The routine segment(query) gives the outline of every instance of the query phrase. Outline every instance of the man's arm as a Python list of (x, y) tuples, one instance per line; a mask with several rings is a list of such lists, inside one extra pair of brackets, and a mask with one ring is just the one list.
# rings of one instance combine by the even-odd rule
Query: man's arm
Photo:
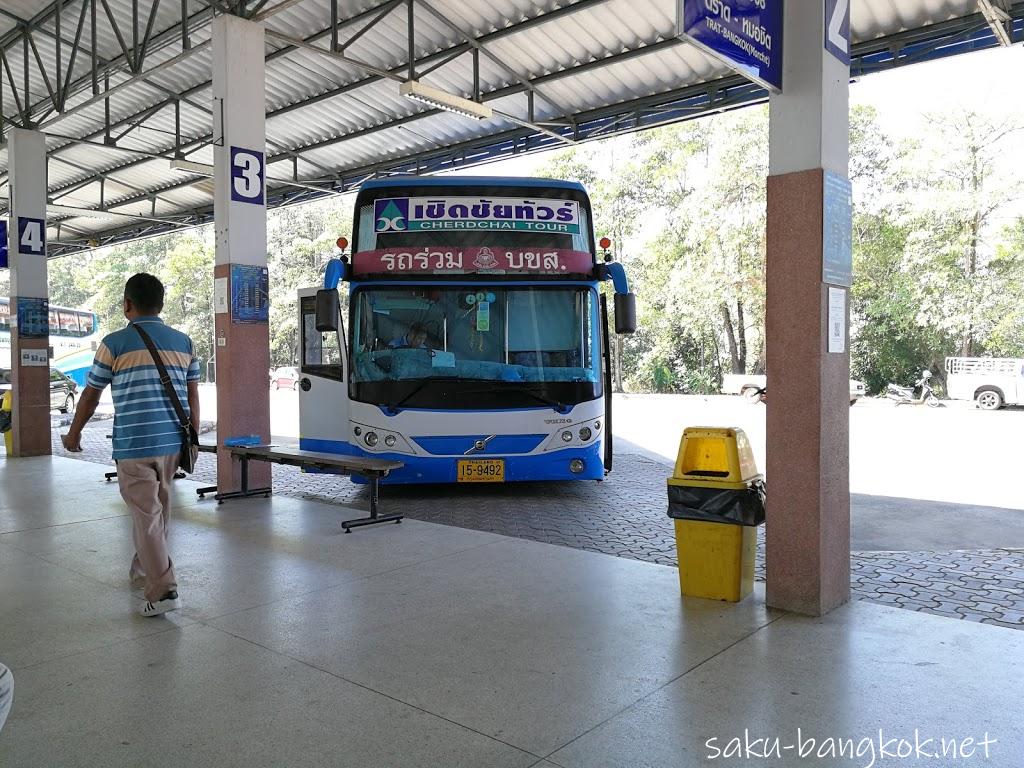
[(60, 437), (66, 450), (73, 452), (81, 452), (81, 432), (85, 425), (93, 417), (100, 400), (102, 390), (87, 385), (83, 390), (77, 405), (72, 423), (67, 434)]
[(187, 398), (190, 414), (190, 421), (198, 436), (200, 425), (200, 407), (198, 387), (198, 381), (187, 381)]

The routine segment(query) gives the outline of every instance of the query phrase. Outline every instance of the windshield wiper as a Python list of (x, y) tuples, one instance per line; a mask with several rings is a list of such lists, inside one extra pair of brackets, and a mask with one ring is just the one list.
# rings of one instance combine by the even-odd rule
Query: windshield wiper
[(550, 406), (555, 410), (561, 413), (566, 413), (570, 409), (569, 406), (557, 400), (529, 390), (519, 390), (519, 393), (524, 394), (533, 398), (537, 401)]
[[(549, 406), (560, 413), (566, 413), (570, 410), (571, 406), (554, 399), (527, 389), (516, 389), (515, 394), (522, 394), (530, 397), (539, 402)], [(463, 391), (468, 393), (487, 392), (493, 389), (489, 387), (473, 388)], [(504, 383), (496, 381), (493, 383)]]
[(392, 403), (384, 404), (385, 408), (395, 414), (403, 406), (425, 388), (428, 384), (438, 382), (452, 382), (462, 380), (457, 377), (452, 377), (432, 377), (424, 378), (400, 399), (396, 402)]

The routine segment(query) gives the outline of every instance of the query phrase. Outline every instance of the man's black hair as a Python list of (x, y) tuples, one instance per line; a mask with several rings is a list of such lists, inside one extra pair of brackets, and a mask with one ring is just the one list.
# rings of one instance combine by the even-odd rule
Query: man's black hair
[(139, 312), (152, 315), (159, 314), (164, 304), (164, 286), (158, 278), (148, 273), (137, 273), (127, 280), (124, 293), (126, 299), (130, 300)]

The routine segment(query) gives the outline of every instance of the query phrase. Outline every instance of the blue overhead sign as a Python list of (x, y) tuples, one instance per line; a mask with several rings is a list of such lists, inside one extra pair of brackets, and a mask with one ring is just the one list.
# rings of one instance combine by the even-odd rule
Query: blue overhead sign
[(850, 63), (850, 0), (825, 0), (824, 43), (826, 50), (834, 56), (847, 67)]
[(782, 0), (679, 0), (679, 34), (749, 79), (773, 91), (782, 91), (782, 75), (783, 27)]

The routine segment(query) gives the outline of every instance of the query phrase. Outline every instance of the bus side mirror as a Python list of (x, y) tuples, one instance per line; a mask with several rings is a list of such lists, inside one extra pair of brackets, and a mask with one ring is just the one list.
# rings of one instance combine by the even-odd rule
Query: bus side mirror
[(338, 321), (340, 313), (340, 299), (337, 289), (322, 289), (317, 292), (316, 298), (315, 317), (316, 330), (322, 332), (338, 330)]
[(636, 301), (634, 292), (614, 294), (615, 330), (616, 334), (633, 334), (636, 330)]

